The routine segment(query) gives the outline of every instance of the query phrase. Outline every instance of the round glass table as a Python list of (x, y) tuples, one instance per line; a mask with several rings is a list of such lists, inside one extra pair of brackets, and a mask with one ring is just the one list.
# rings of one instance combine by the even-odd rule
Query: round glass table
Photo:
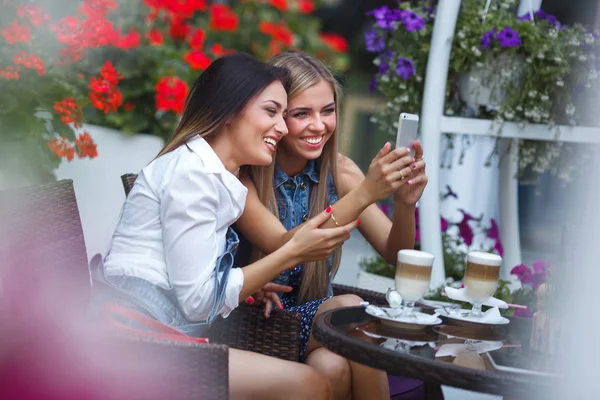
[[(550, 355), (533, 352), (530, 347), (531, 329), (531, 319), (512, 318), (510, 324), (500, 327), (459, 326), (450, 324), (443, 318), (443, 324), (421, 329), (401, 329), (382, 324), (379, 319), (366, 313), (364, 307), (351, 307), (327, 311), (316, 318), (313, 328), (313, 335), (324, 347), (351, 360), (385, 371), (389, 374), (420, 379), (431, 385), (446, 385), (478, 392), (501, 395), (510, 398), (522, 398), (526, 399), (552, 389), (560, 377), (554, 370), (554, 361)], [(434, 311), (423, 308), (423, 312), (431, 313)]]

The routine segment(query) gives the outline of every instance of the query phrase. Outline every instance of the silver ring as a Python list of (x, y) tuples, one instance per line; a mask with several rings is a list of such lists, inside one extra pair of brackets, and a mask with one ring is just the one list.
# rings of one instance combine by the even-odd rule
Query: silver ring
[(401, 178), (402, 181), (403, 179), (404, 181), (405, 177), (403, 173), (402, 170), (400, 170)]
[(425, 157), (423, 156), (417, 161), (421, 161), (425, 159)]

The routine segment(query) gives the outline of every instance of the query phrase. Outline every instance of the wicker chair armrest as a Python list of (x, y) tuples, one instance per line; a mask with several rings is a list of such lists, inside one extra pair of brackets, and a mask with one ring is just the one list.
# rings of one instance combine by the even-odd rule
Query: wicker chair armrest
[(268, 319), (263, 316), (264, 308), (242, 304), (226, 318), (220, 318), (214, 323), (209, 332), (210, 342), (224, 344), (232, 348), (256, 352), (286, 360), (299, 361), (300, 337), (301, 326), (300, 314), (274, 309)]
[(217, 400), (229, 398), (229, 374), (228, 370), (229, 352), (227, 346), (215, 344), (203, 344), (180, 340), (173, 340), (120, 332), (97, 335), (95, 342), (97, 351), (93, 352), (96, 364), (106, 366), (106, 370), (102, 374), (103, 385), (99, 390), (103, 391), (101, 399), (134, 399), (161, 400), (167, 398), (183, 400)]
[(378, 292), (370, 290), (344, 285), (337, 284), (333, 284), (334, 295), (351, 294), (357, 295), (363, 299), (363, 300), (375, 305), (387, 305), (385, 294)]

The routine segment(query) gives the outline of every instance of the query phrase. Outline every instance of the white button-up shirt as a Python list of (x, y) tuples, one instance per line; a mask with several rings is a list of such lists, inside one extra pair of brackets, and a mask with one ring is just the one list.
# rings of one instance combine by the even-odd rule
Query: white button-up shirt
[[(197, 136), (178, 148), (154, 160), (140, 172), (124, 206), (120, 220), (113, 236), (109, 252), (104, 260), (105, 274), (110, 275), (126, 275), (140, 278), (166, 289), (174, 288), (180, 308), (189, 321), (204, 321), (210, 313), (215, 290), (216, 260), (225, 250), (227, 229), (241, 216), (245, 204), (247, 189), (236, 176), (226, 170), (222, 162), (205, 139)], [(224, 304), (219, 313), (225, 317), (238, 306), (238, 299), (243, 283), (243, 274), (240, 268), (232, 268), (225, 291)]]

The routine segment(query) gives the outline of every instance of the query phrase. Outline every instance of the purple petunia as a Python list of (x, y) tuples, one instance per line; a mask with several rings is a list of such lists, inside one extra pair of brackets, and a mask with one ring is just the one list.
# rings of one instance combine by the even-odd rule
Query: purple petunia
[(497, 30), (496, 26), (494, 28), (487, 32), (482, 36), (480, 40), (482, 49), (485, 50), (489, 48), (494, 37), (497, 31)]
[(396, 71), (400, 76), (403, 80), (407, 80), (412, 76), (416, 75), (416, 71), (412, 60), (406, 58), (400, 57), (397, 64)]
[(375, 73), (369, 83), (369, 90), (370, 92), (374, 92), (375, 91), (377, 87), (377, 82), (376, 75)]
[[(561, 29), (562, 25), (554, 15), (548, 14), (541, 10), (538, 10), (538, 11), (534, 13), (534, 18), (540, 21), (547, 21), (551, 24), (557, 29)], [(518, 19), (523, 21), (527, 21), (531, 20), (530, 14), (526, 13), (518, 18)]]
[(521, 45), (521, 40), (517, 32), (513, 30), (510, 26), (506, 26), (503, 30), (498, 33), (497, 38), (499, 42), (502, 47), (517, 47)]
[(381, 29), (388, 30), (394, 30), (394, 22), (400, 20), (401, 16), (400, 10), (395, 9), (391, 9), (387, 6), (383, 6), (376, 9), (370, 11), (365, 15), (372, 15), (375, 19), (377, 24)]
[(447, 231), (449, 227), (449, 223), (448, 222), (445, 218), (441, 217), (441, 230), (442, 232), (446, 232)]
[(414, 31), (418, 31), (424, 28), (425, 24), (425, 19), (418, 14), (412, 11), (401, 11), (401, 15), (400, 19), (406, 30), (411, 32)]
[(382, 52), (385, 48), (385, 39), (379, 35), (379, 33), (376, 29), (372, 28), (364, 34), (366, 46), (367, 51), (372, 52)]

